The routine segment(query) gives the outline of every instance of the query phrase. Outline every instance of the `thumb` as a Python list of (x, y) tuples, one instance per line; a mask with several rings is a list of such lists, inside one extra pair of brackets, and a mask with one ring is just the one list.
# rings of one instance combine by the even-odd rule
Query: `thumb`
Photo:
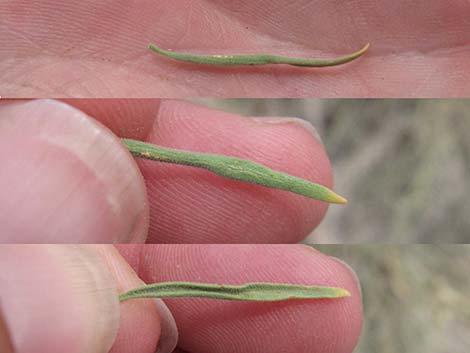
[(15, 353), (64, 353), (103, 353), (108, 352), (113, 343), (117, 333), (119, 322), (119, 303), (113, 278), (96, 253), (84, 247), (36, 245), (5, 245), (0, 248), (0, 300), (2, 305), (3, 315)]
[(133, 158), (114, 134), (105, 127), (78, 110), (64, 103), (51, 100), (5, 102), (0, 105), (0, 159), (2, 163), (0, 170), (0, 223), (2, 227), (0, 242), (21, 243), (86, 243), (141, 242), (145, 240), (148, 221), (148, 209), (144, 181)]

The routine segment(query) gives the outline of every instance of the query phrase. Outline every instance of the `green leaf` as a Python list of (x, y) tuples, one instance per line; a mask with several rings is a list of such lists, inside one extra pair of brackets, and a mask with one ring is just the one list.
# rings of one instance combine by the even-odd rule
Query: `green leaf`
[(121, 294), (119, 296), (120, 301), (124, 301), (139, 298), (165, 298), (188, 297), (200, 297), (216, 299), (242, 301), (277, 301), (293, 299), (313, 299), (340, 298), (350, 296), (350, 293), (345, 289), (333, 287), (299, 285), (276, 283), (250, 283), (243, 285), (226, 285), (184, 282), (163, 282), (140, 287)]
[(121, 139), (124, 144), (135, 157), (148, 159), (163, 162), (184, 165), (206, 169), (218, 175), (228, 178), (240, 181), (259, 185), (271, 188), (285, 190), (314, 199), (337, 204), (346, 204), (347, 200), (326, 187), (300, 178), (276, 171), (257, 163), (238, 158), (214, 154), (200, 153), (191, 152), (167, 148), (139, 141), (128, 139)]

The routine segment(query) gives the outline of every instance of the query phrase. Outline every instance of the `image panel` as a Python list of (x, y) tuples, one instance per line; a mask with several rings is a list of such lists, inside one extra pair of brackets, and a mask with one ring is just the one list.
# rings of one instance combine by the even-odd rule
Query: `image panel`
[(445, 352), (466, 353), (469, 342), (470, 314), (468, 309), (470, 248), (465, 245), (322, 245), (315, 248), (306, 245), (127, 245), (0, 245), (0, 345), (3, 353), (39, 352), (124, 352), (199, 353), (208, 352), (255, 353), (263, 351), (290, 353), (354, 353), (371, 352), (438, 353)]
[(2, 170), (0, 184), (9, 186), (1, 189), (0, 204), (1, 241), (21, 243), (140, 243), (358, 243), (369, 242), (392, 243), (468, 243), (470, 231), (468, 196), (470, 121), (467, 116), (469, 102), (465, 100), (326, 100), (314, 99), (288, 100), (213, 100), (120, 99), (102, 100), (73, 99), (69, 100), (4, 100), (0, 106), (0, 126)]
[(338, 1), (230, 1), (146, 0), (137, 2), (122, 0), (111, 1), (3, 0), (0, 5), (0, 96), (11, 98), (57, 98), (61, 97), (108, 98), (155, 98), (219, 97), (269, 98), (352, 97), (357, 98), (470, 97), (470, 25), (470, 4), (463, 0), (452, 1), (452, 6), (441, 0), (398, 1), (372, 0)]

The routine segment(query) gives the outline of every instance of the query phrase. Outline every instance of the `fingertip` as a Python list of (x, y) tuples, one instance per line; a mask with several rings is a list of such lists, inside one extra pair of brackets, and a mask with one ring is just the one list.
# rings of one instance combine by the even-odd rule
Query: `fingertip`
[(320, 273), (319, 276), (328, 276), (334, 285), (343, 289), (350, 294), (344, 296), (331, 311), (331, 315), (335, 321), (335, 333), (338, 344), (341, 348), (340, 352), (352, 352), (359, 341), (363, 323), (363, 313), (362, 292), (359, 278), (353, 268), (346, 262), (338, 258), (327, 255), (319, 251), (308, 245), (301, 245), (312, 261)]
[(352, 288), (353, 288), (352, 292), (356, 295), (362, 300), (362, 289), (360, 281), (358, 276), (354, 269), (346, 262), (341, 259), (336, 257), (330, 256), (331, 257), (329, 258), (338, 263), (342, 266), (342, 269), (346, 274), (349, 278), (348, 283), (352, 283), (354, 284)]

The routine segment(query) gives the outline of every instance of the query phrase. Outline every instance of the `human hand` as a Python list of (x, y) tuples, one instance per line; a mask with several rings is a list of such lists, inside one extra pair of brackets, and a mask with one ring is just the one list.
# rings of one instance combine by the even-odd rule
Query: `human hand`
[[(356, 344), (361, 330), (362, 320), (361, 296), (358, 282), (352, 270), (343, 263), (308, 247), (299, 245), (118, 245), (118, 251), (112, 246), (5, 245), (0, 247), (0, 304), (16, 353), (109, 352), (116, 353), (153, 352), (170, 353), (178, 340), (178, 349), (173, 352), (204, 353), (227, 352), (227, 346), (232, 353), (268, 352), (297, 353), (301, 352), (350, 353)], [(117, 297), (118, 293), (143, 285), (142, 280), (148, 283), (168, 281), (190, 281), (229, 284), (239, 284), (249, 282), (277, 282), (334, 286), (344, 288), (351, 292), (351, 296), (339, 299), (297, 300), (270, 303), (262, 302), (235, 302), (196, 298), (181, 298), (155, 302), (149, 299), (133, 300), (119, 304)]]
[(66, 101), (6, 101), (0, 107), (0, 158), (2, 162), (0, 185), (8, 186), (0, 189), (0, 222), (2, 226), (1, 242), (30, 243), (105, 243), (110, 242), (237, 243), (284, 243), (297, 242), (306, 237), (321, 221), (327, 210), (327, 204), (290, 193), (226, 179), (203, 170), (142, 160), (135, 161), (116, 136), (135, 138), (166, 146), (194, 151), (218, 153), (250, 159), (275, 169), (331, 187), (333, 182), (332, 170), (326, 153), (311, 125), (297, 119), (261, 119), (245, 118), (180, 101), (166, 100), (70, 100)]
[[(466, 0), (453, 1), (450, 7), (447, 1), (377, 1), (371, 0), (345, 1), (289, 1), (250, 1), (141, 1), (137, 3), (126, 1), (84, 1), (78, 2), (50, 0), (43, 1), (6, 0), (0, 6), (3, 29), (0, 38), (0, 69), (1, 95), (11, 97), (62, 97), (67, 96), (106, 97), (309, 97), (443, 97), (469, 96), (470, 64), (469, 59), (470, 29), (469, 25), (470, 5)], [(202, 54), (262, 53), (302, 57), (333, 57), (351, 53), (371, 42), (371, 47), (364, 57), (344, 66), (318, 69), (283, 67), (241, 67), (227, 68), (205, 67), (182, 63), (154, 55), (146, 47), (152, 42), (163, 48)]]

